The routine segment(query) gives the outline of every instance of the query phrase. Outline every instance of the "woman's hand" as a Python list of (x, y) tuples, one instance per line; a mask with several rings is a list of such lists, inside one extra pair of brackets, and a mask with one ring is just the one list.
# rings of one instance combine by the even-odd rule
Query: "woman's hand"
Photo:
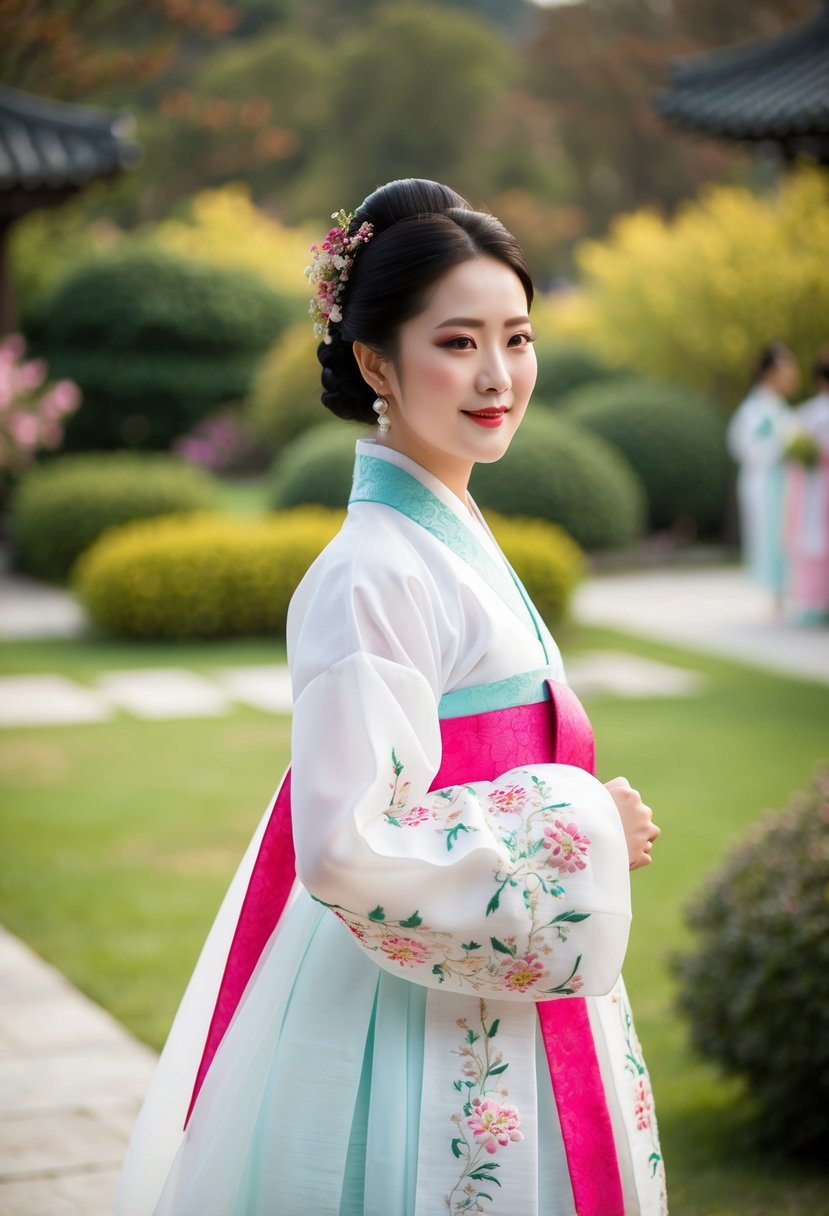
[(650, 864), (652, 860), (651, 853), (653, 843), (660, 834), (661, 830), (653, 821), (651, 808), (644, 804), (638, 791), (632, 788), (625, 777), (616, 777), (605, 784), (614, 800), (621, 819), (628, 847), (629, 869), (633, 870)]

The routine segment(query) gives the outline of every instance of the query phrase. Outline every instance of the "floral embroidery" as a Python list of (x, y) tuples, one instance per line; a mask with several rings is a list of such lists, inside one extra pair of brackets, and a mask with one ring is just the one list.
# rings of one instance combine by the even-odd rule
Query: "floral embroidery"
[(625, 1070), (634, 1077), (634, 1089), (633, 1098), (635, 1126), (638, 1131), (649, 1131), (652, 1149), (648, 1159), (652, 1178), (662, 1174), (662, 1158), (655, 1118), (652, 1113), (653, 1103), (648, 1073), (645, 1065), (641, 1046), (636, 1033), (630, 1008), (623, 994), (621, 989), (617, 1000), (626, 1048), (625, 1059)]
[(480, 1032), (471, 1028), (466, 1018), (457, 1019), (458, 1028), (465, 1032), (462, 1044), (452, 1053), (460, 1056), (462, 1076), (454, 1080), (453, 1087), (464, 1099), (461, 1109), (450, 1116), (457, 1132), (451, 1140), (451, 1152), (462, 1164), (461, 1172), (451, 1191), (443, 1197), (446, 1208), (452, 1213), (485, 1212), (484, 1202), (493, 1202), (493, 1195), (482, 1187), (502, 1187), (497, 1175), (501, 1163), (486, 1158), (493, 1158), (524, 1139), (518, 1109), (504, 1100), (510, 1096), (501, 1079), (509, 1066), (500, 1052), (492, 1050), (492, 1041), (498, 1033), (499, 1018), (489, 1023), (486, 1003), (482, 999), (479, 1004)]
[(577, 825), (573, 823), (566, 824), (560, 819), (556, 819), (553, 827), (545, 826), (544, 831), (543, 847), (548, 851), (547, 863), (558, 867), (560, 871), (571, 873), (587, 868), (585, 860), (591, 840), (579, 832)]
[(534, 953), (527, 953), (519, 958), (505, 960), (502, 964), (504, 971), (504, 980), (506, 987), (514, 991), (524, 992), (542, 979), (547, 978), (549, 974), (544, 968), (542, 963)]
[(520, 813), (525, 807), (527, 800), (527, 794), (521, 786), (510, 785), (492, 791), (489, 795), (490, 809), (497, 812), (508, 813)]
[(431, 954), (431, 950), (427, 945), (413, 938), (393, 934), (384, 938), (380, 943), (380, 948), (390, 960), (398, 963), (402, 966), (413, 967), (427, 962)]
[(412, 808), (399, 818), (398, 824), (413, 827), (432, 820), (434, 817), (433, 813), (429, 808), (422, 806), (417, 806)]

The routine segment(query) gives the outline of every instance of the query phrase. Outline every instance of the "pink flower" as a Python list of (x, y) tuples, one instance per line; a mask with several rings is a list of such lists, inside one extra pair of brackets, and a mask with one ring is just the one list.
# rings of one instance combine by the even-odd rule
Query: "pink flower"
[(415, 806), (409, 810), (400, 818), (399, 822), (407, 826), (417, 826), (432, 819), (432, 814), (428, 807), (421, 806)]
[(480, 1140), (486, 1152), (491, 1155), (496, 1153), (498, 1147), (506, 1147), (512, 1142), (519, 1142), (523, 1140), (523, 1134), (518, 1130), (521, 1121), (518, 1110), (514, 1107), (506, 1104), (502, 1105), (491, 1099), (474, 1098), (472, 1102), (472, 1114), (467, 1120), (467, 1125), (472, 1129), (474, 1137)]
[(39, 388), (45, 381), (47, 372), (46, 364), (41, 360), (37, 359), (26, 362), (17, 368), (17, 391), (26, 392)]
[(391, 961), (399, 963), (401, 967), (413, 967), (425, 964), (429, 960), (431, 953), (429, 946), (415, 939), (396, 935), (391, 935), (384, 938), (380, 944), (381, 949)]
[(570, 979), (569, 984), (570, 989), (574, 992), (579, 991), (583, 986), (584, 981), (580, 975), (576, 974)]
[(39, 441), (39, 428), (37, 420), (33, 415), (22, 412), (11, 413), (8, 419), (8, 429), (12, 435), (22, 447), (34, 447)]
[(572, 873), (586, 868), (586, 860), (590, 839), (579, 832), (577, 825), (573, 823), (565, 824), (561, 819), (556, 819), (554, 827), (544, 827), (543, 847), (549, 851), (548, 863), (564, 872)]
[(504, 960), (501, 966), (505, 968), (504, 977), (505, 986), (514, 991), (523, 992), (532, 987), (541, 979), (547, 976), (548, 972), (544, 969), (543, 964), (535, 953), (528, 953), (518, 958)]
[(634, 1094), (636, 1126), (638, 1130), (646, 1130), (650, 1125), (651, 1097), (644, 1078), (640, 1076), (637, 1082)]
[(74, 412), (80, 404), (81, 394), (76, 384), (72, 380), (63, 379), (55, 382), (43, 397), (41, 401), (41, 407), (48, 418), (58, 418), (66, 414)]
[(524, 809), (527, 799), (527, 795), (523, 788), (519, 786), (512, 785), (496, 789), (489, 794), (490, 809), (502, 813), (517, 813)]

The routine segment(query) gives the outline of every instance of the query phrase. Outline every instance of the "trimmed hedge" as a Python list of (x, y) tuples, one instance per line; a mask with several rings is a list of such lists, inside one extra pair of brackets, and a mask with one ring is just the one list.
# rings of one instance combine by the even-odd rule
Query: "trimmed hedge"
[(725, 443), (726, 418), (722, 410), (711, 400), (680, 386), (639, 379), (628, 378), (584, 386), (561, 401), (561, 414), (613, 445), (627, 459), (641, 479), (647, 496), (650, 529), (657, 530), (681, 527), (694, 533), (712, 534), (722, 525), (729, 473), (729, 463)]
[[(76, 591), (95, 622), (105, 630), (122, 637), (168, 639), (210, 638), (284, 633), (290, 598), (308, 567), (340, 528), (344, 512), (306, 507), (253, 521), (207, 513), (134, 522), (107, 534), (81, 557), (73, 573)], [(559, 529), (542, 521), (492, 518), (492, 528), (545, 620), (552, 626), (561, 619), (583, 570), (583, 557), (577, 546)]]
[(308, 322), (301, 325), (292, 327), (273, 345), (258, 368), (247, 404), (248, 418), (259, 442), (268, 453), (276, 457), (288, 443), (310, 428), (331, 421), (332, 415), (321, 403), (321, 368), (316, 356), (317, 341)]
[(588, 346), (548, 339), (541, 339), (534, 344), (538, 365), (538, 374), (533, 397), (534, 404), (555, 410), (567, 394), (587, 384), (592, 384), (627, 376), (626, 372), (610, 365)]
[(137, 519), (208, 509), (217, 503), (217, 486), (213, 478), (176, 457), (133, 453), (100, 454), (64, 456), (27, 472), (12, 501), (11, 531), (19, 567), (47, 580), (61, 581), (66, 578), (74, 562), (106, 529)]
[(124, 447), (164, 449), (218, 406), (246, 397), (258, 359), (294, 317), (294, 305), (251, 274), (182, 259), (153, 247), (144, 246), (97, 257), (74, 271), (39, 308), (37, 344), (55, 376), (72, 378), (83, 390), (83, 404), (67, 425), (66, 444), (69, 448), (104, 449)]
[(555, 414), (536, 412), (525, 417), (504, 458), (493, 464), (475, 466), (469, 487), (479, 505), (504, 514), (541, 518), (558, 524), (582, 547), (589, 550), (618, 548), (633, 543), (642, 533), (645, 517), (645, 500), (641, 483), (627, 461), (604, 441)]
[(808, 790), (795, 796), (786, 811), (767, 814), (712, 874), (685, 914), (695, 939), (693, 947), (672, 961), (679, 980), (678, 1005), (689, 1019), (693, 1046), (703, 1055), (744, 1080), (758, 1107), (757, 1136), (774, 1150), (809, 1155), (824, 1163), (829, 1133), (829, 817), (829, 769), (822, 770)]
[(346, 508), (351, 488), (355, 458), (356, 440), (372, 433), (372, 428), (339, 421), (324, 424), (295, 439), (285, 447), (273, 470), (269, 502), (273, 510), (281, 510), (305, 504), (316, 504), (332, 508)]
[(76, 591), (93, 620), (107, 632), (128, 638), (185, 639), (284, 634), (289, 600), (308, 567), (340, 528), (344, 513), (312, 508), (252, 521), (210, 513), (135, 522), (105, 536), (79, 560), (72, 576)]

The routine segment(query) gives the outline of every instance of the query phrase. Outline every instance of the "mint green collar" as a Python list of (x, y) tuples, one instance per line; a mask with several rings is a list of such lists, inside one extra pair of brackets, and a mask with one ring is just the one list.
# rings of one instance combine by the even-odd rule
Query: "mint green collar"
[(544, 638), (544, 627), (518, 577), (509, 565), (497, 562), (451, 508), (418, 479), (397, 465), (383, 459), (357, 452), (354, 477), (349, 503), (364, 501), (378, 502), (394, 508), (427, 530), (475, 570), (526, 626), (528, 617), (549, 663), (549, 658)]

